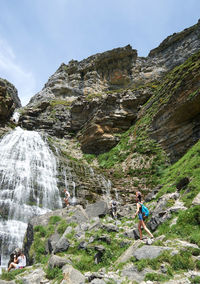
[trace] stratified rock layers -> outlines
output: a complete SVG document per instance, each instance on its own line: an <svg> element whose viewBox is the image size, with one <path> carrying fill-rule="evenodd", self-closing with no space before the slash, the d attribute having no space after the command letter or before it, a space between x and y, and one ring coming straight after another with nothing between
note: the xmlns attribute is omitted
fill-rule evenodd
<svg viewBox="0 0 200 284"><path fill-rule="evenodd" d="M24 110L19 123L27 129L43 129L51 135L61 137L78 136L83 152L99 154L109 150L119 142L119 134L130 128L141 115L139 112L156 91L161 93L159 97L163 102L169 93L173 93L165 104L161 103L161 107L153 119L152 129L150 131L151 136L161 143L164 148L169 154L172 160L176 160L180 156L199 138L199 125L198 121L199 101L196 93L189 102L187 97L198 90L199 67L189 71L191 67L187 66L178 75L163 83L167 86L160 89L156 86L161 86L163 78L169 71L183 63L192 55L200 50L200 21L197 24L179 33L174 34L166 39L145 58L137 56L137 51L128 46L111 50L103 53L94 55L79 62L74 60L70 61L68 65L62 64L56 72L49 79L42 91L35 95ZM183 79L188 82L184 86ZM188 112L187 107L193 110ZM186 111L188 115L183 115ZM176 84L176 90L173 89Z"/></svg>

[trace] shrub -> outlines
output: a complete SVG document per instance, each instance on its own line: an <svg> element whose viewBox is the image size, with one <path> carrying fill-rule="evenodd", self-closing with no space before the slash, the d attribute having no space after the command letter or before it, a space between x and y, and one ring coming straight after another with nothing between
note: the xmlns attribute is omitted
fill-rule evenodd
<svg viewBox="0 0 200 284"><path fill-rule="evenodd" d="M34 227L34 232L38 232L39 233L41 237L45 237L47 233L46 227L45 229L42 225L38 225Z"/></svg>

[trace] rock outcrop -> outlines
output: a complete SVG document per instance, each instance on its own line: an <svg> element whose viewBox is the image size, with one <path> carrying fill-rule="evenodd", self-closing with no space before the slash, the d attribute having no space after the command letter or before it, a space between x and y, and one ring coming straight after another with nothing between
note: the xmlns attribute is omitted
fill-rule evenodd
<svg viewBox="0 0 200 284"><path fill-rule="evenodd" d="M18 96L17 90L11 83L6 80L0 78L0 123L4 125L11 117L15 109L21 107L21 103Z"/></svg>
<svg viewBox="0 0 200 284"><path fill-rule="evenodd" d="M61 137L77 135L82 146L82 150L86 153L93 153L98 154L107 151L117 144L119 140L119 134L123 132L133 125L138 118L138 112L152 95L155 87L164 75L176 66L181 64L189 57L200 49L200 21L197 24L179 33L174 34L166 39L145 58L137 56L137 52L129 45L122 48L118 48L99 54L94 55L79 62L74 60L70 61L68 65L63 63L53 75L49 79L42 90L32 98L26 108L23 109L20 119L20 124L27 129L43 129L51 135ZM157 119L162 118L161 109ZM161 131L159 141L163 137ZM169 145L164 148L168 151ZM190 139L194 139L194 134ZM159 123L155 121L154 125ZM181 130L183 134L184 128Z"/></svg>

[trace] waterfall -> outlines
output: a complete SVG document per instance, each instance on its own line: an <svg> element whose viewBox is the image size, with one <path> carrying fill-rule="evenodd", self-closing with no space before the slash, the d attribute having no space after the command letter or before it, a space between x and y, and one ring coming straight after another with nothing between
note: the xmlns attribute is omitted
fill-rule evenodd
<svg viewBox="0 0 200 284"><path fill-rule="evenodd" d="M0 142L0 233L1 265L6 266L11 252L17 247L21 247L27 226L28 221L35 216L43 214L49 211L62 207L62 203L57 185L56 174L56 160L52 152L49 148L47 144L42 138L38 132L23 130L18 126L16 129L2 138Z"/></svg>

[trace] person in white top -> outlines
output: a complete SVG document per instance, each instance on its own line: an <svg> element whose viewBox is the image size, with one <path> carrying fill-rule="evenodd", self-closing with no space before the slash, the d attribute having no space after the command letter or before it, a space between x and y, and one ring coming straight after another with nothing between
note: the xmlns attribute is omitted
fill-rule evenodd
<svg viewBox="0 0 200 284"><path fill-rule="evenodd" d="M64 190L65 196L64 200L67 207L69 204L70 193L65 189Z"/></svg>
<svg viewBox="0 0 200 284"><path fill-rule="evenodd" d="M11 262L8 268L8 272L13 268L17 269L21 269L25 267L26 265L26 257L23 252L24 251L20 251L18 258L15 254L14 258L14 262Z"/></svg>

